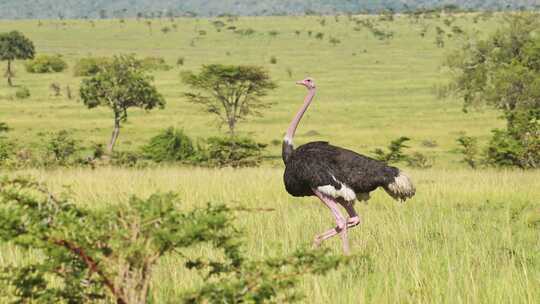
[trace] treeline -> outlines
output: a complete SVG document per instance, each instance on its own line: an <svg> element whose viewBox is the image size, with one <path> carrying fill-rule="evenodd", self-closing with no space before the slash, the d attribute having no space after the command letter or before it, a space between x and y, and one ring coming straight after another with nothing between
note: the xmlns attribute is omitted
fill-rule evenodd
<svg viewBox="0 0 540 304"><path fill-rule="evenodd" d="M448 1L440 0L413 0L409 1L391 0L376 1L372 0L270 0L264 1L242 0L211 0L207 1L189 0L182 1L166 0L119 0L115 1L53 0L21 0L17 1L7 0L0 0L0 19L12 19L101 18L116 18L139 17L153 18L187 16L215 16L227 14L236 15L287 15L320 14L353 13L378 13L385 10L390 10L396 12L410 12L421 10L443 9L448 10L494 10L498 11L509 10L540 9L540 5L537 1L525 0L475 0L471 1L459 0Z"/></svg>

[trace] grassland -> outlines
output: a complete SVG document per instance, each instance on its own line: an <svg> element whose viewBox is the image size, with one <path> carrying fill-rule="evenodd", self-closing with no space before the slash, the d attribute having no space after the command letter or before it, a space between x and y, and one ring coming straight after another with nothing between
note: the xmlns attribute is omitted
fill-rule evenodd
<svg viewBox="0 0 540 304"><path fill-rule="evenodd" d="M87 21L44 21L40 27L37 21L0 22L0 32L18 29L35 41L39 53L62 53L72 66L76 59L88 55L98 56L132 52L142 56L162 56L173 66L178 57L185 57L185 65L166 72L155 72L156 85L169 102L166 109L149 113L133 110L120 136L119 149L135 149L161 129L173 125L183 128L193 137L206 137L220 132L212 124L213 119L180 97L186 89L177 76L181 70L196 69L206 63L258 64L266 66L280 87L266 98L276 103L265 115L242 124L239 130L267 143L280 138L305 92L293 83L309 74L316 79L319 90L318 97L302 123L297 142L322 139L366 153L401 135L412 137L411 149L435 158L434 168L425 170L408 169L418 188L417 196L405 205L395 204L383 191L376 191L368 205L358 204L364 223L350 233L353 254L360 256L351 265L323 277L309 277L301 282L308 303L538 303L540 295L540 171L467 170L459 161L455 141L460 131L487 139L490 129L503 125L495 113L486 109L464 114L458 99L438 100L431 93L433 85L448 79L440 65L445 53L458 44L456 39L446 39L446 48L438 49L434 42L435 26L445 27L441 19L421 21L430 28L425 38L420 37L421 24L412 24L405 17L379 25L396 33L391 41L379 41L366 30L353 31L355 24L342 16L338 22L327 16L323 27L317 17L281 17L245 18L234 22L234 27L255 29L255 35L243 37L225 30L218 34L208 19L177 19L178 31L162 34L160 28L171 25L169 20L153 20L152 34L144 21L127 20L122 24L117 20L95 22L95 28ZM246 252L254 258L291 252L299 246L309 245L314 235L333 225L329 212L313 198L297 199L286 195L281 182L282 167L276 162L277 167L267 164L263 168L237 170L229 169L161 168L134 170L111 168L14 172L32 175L59 191L68 184L77 202L93 208L103 208L134 195L145 196L157 191L177 191L186 208L194 208L210 201L252 207L273 207L274 212L238 214L237 224L245 231ZM43 132L69 128L85 144L107 141L113 120L107 109L88 110L79 102L50 96L49 84L54 81L76 88L81 80L70 71L59 74L37 75L27 74L19 62L15 83L29 87L32 98L24 101L9 100L14 90L0 83L0 119L14 128L8 135L23 145L37 145ZM162 261L156 274L153 290L159 303L173 302L182 291L202 283L201 279L181 266L181 260L171 257ZM5 243L0 248L0 265L38 258L38 254L28 257ZM457 16L455 23L468 30L494 28L496 18L473 24L471 15ZM190 254L214 256L209 248L196 248ZM341 248L337 239L324 244L339 254ZM307 30L326 33L323 41L308 36ZM342 42L334 47L327 41L331 35ZM268 152L277 157L280 147L271 145ZM435 148L421 144L425 140L436 141ZM270 56L277 57L277 64L269 64ZM269 30L280 32L274 37L268 35Z"/></svg>
<svg viewBox="0 0 540 304"><path fill-rule="evenodd" d="M244 37L225 29L218 33L209 19L176 19L177 29L165 35L159 30L166 26L173 29L170 20L152 20L152 30L144 21L128 20L123 23L113 20L95 22L95 27L88 21L42 21L40 26L38 21L0 22L0 32L18 29L35 41L38 53L62 54L72 67L77 58L88 56L109 56L122 53L135 53L141 56L162 56L173 67L178 57L185 57L185 65L166 72L155 72L156 85L168 102L166 109L149 113L131 110L129 123L123 129L119 141L119 150L135 149L163 128L173 125L184 129L190 136L205 137L219 133L213 118L180 96L188 89L179 81L180 70L195 70L207 63L252 64L265 66L280 87L266 98L276 105L263 116L241 124L240 131L266 143L281 139L290 120L303 98L304 91L293 83L309 74L316 79L319 89L318 97L302 123L297 143L322 139L366 153L377 147L385 146L390 140L404 135L412 138L411 147L432 157L438 167L459 167L455 140L461 131L487 139L490 129L503 125L493 112L487 110L463 114L460 101L452 99L440 101L431 93L434 85L446 81L447 76L441 66L445 53L456 46L459 38L446 39L446 48L437 48L434 42L435 28L439 26L451 32L441 19L412 24L408 18L398 18L393 22L380 22L378 28L394 32L394 40L379 41L368 30L354 31L355 23L342 16L337 23L333 17L326 17L326 26L321 26L319 17L246 17L229 24L240 29L253 28L256 34ZM18 62L16 83L28 87L33 94L30 100L18 102L6 100L15 91L0 83L0 120L8 123L14 130L10 136L25 144L39 142L37 135L47 131L69 129L86 144L93 142L106 142L112 129L112 115L108 109L88 110L79 102L53 97L49 87L52 82L68 85L76 92L81 79L73 77L71 70L58 74L39 75L26 73L22 64ZM488 20L473 24L471 15L462 15L453 23L469 30L492 28L498 21ZM437 147L430 148L421 144L424 140L436 141ZM270 154L278 156L280 146L270 146ZM327 41L332 36L342 42L335 47ZM426 38L419 37L422 27L428 27ZM319 31L325 34L323 41L313 38ZM269 64L272 56L276 56L277 64ZM277 31L277 36L269 35L269 31ZM293 72L290 78L287 72L288 68ZM314 32L310 38L307 31Z"/></svg>
<svg viewBox="0 0 540 304"><path fill-rule="evenodd" d="M307 296L305 303L536 303L540 297L540 253L539 214L540 180L538 172L447 170L430 169L410 171L418 187L418 196L404 205L396 204L382 191L376 191L368 205L357 204L364 223L350 233L353 253L359 256L351 265L331 273L325 277L308 277L300 286ZM144 197L156 191L177 191L186 209L201 206L208 202L221 202L232 206L267 207L276 208L273 212L251 213L239 213L236 222L245 233L246 251L253 258L290 253L300 246L309 246L314 235L332 226L332 217L322 204L311 198L299 199L290 197L282 188L280 169L263 168L235 170L230 169L216 170L204 169L182 170L166 168L141 170L101 169L95 171L77 170L46 172L39 171L27 172L48 183L57 191L61 191L63 185L68 185L77 202L91 207L103 208L137 194ZM181 291L201 283L201 279L193 273L184 270L180 259L171 257L164 260L157 271L153 292L158 295L159 304L178 297ZM0 265L24 259L19 252L7 245L0 252ZM192 255L213 256L217 254L206 248L198 248L191 251ZM324 243L338 254L342 251L338 238Z"/></svg>

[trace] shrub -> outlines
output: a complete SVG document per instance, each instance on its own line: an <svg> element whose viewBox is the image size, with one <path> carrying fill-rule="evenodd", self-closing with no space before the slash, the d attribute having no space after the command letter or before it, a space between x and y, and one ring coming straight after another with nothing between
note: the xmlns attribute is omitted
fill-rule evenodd
<svg viewBox="0 0 540 304"><path fill-rule="evenodd" d="M246 28L248 29L242 29L234 30L236 31L234 33L238 34L242 36L250 36L254 34L255 32L255 30L251 28Z"/></svg>
<svg viewBox="0 0 540 304"><path fill-rule="evenodd" d="M375 159L388 163L398 162L403 161L407 159L407 157L402 150L409 147L404 144L411 139L407 137L401 137L391 141L388 147L388 153L381 149L376 149L372 152L375 154Z"/></svg>
<svg viewBox="0 0 540 304"><path fill-rule="evenodd" d="M110 64L112 60L106 57L88 57L86 58L82 58L75 64L74 69L74 75L80 77L88 76L92 76L96 74L100 71L102 66L106 64Z"/></svg>
<svg viewBox="0 0 540 304"><path fill-rule="evenodd" d="M162 57L153 57L149 56L151 57L146 57L141 60L140 63L142 68L148 71L157 71L155 70L163 71L167 71L171 69L171 68Z"/></svg>
<svg viewBox="0 0 540 304"><path fill-rule="evenodd" d="M13 154L15 150L15 147L13 143L2 137L0 137L0 165L1 165L10 158Z"/></svg>
<svg viewBox="0 0 540 304"><path fill-rule="evenodd" d="M131 151L114 151L112 155L111 162L111 164L115 166L126 167L138 167L140 164L140 160L141 156L139 153Z"/></svg>
<svg viewBox="0 0 540 304"><path fill-rule="evenodd" d="M66 62L62 59L60 55L39 55L34 60L28 61L25 66L28 73L44 73L61 72L65 70L68 66Z"/></svg>
<svg viewBox="0 0 540 304"><path fill-rule="evenodd" d="M51 160L53 164L63 165L67 164L69 159L73 156L78 149L76 140L72 136L67 130L61 130L55 133L51 133L46 143L45 147L47 156Z"/></svg>
<svg viewBox="0 0 540 304"><path fill-rule="evenodd" d="M240 167L247 167L258 166L262 160L262 154L266 146L265 144L257 143L253 140L249 138L211 137L206 140L206 145L200 149L199 161L206 162L208 165L221 167L225 166Z"/></svg>
<svg viewBox="0 0 540 304"><path fill-rule="evenodd" d="M522 168L540 168L540 130L529 132L524 132L520 134L524 136L522 137L517 136L510 131L496 129L491 131L494 133L488 145L486 153L486 163L491 165L504 167L507 166L516 166Z"/></svg>
<svg viewBox="0 0 540 304"><path fill-rule="evenodd" d="M425 169L430 168L433 166L433 159L428 158L427 156L419 152L415 152L405 158L408 165L409 166L415 168Z"/></svg>
<svg viewBox="0 0 540 304"><path fill-rule="evenodd" d="M179 66L183 66L185 61L185 58L183 57L179 57L177 60L176 64Z"/></svg>
<svg viewBox="0 0 540 304"><path fill-rule="evenodd" d="M271 64L276 64L277 62L277 58L275 56L271 56L270 61Z"/></svg>
<svg viewBox="0 0 540 304"><path fill-rule="evenodd" d="M31 96L30 92L28 88L24 86L22 86L18 88L15 93L15 97L18 99L26 99L30 97Z"/></svg>
<svg viewBox="0 0 540 304"><path fill-rule="evenodd" d="M463 135L456 140L461 147L460 151L463 155L463 162L467 163L471 168L475 169L478 164L478 147L477 138L469 136Z"/></svg>
<svg viewBox="0 0 540 304"><path fill-rule="evenodd" d="M142 148L143 157L150 159L156 162L165 162L184 161L193 157L196 153L192 141L182 130L178 130L172 127L171 127L164 130L154 137L150 139L150 142Z"/></svg>

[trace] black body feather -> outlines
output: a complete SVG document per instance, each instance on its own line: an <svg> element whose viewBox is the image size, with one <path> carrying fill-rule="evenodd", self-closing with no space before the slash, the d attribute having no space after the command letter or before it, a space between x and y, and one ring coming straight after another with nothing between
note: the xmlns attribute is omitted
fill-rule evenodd
<svg viewBox="0 0 540 304"><path fill-rule="evenodd" d="M287 192L293 196L314 196L313 189L320 186L331 185L337 189L341 189L342 183L348 186L356 193L368 193L379 187L384 187L393 182L400 172L398 168L389 166L382 162L359 154L353 151L330 145L328 142L317 141L319 142L311 142L294 149L292 145L284 142L283 147L283 157L286 167L284 175L284 181Z"/></svg>

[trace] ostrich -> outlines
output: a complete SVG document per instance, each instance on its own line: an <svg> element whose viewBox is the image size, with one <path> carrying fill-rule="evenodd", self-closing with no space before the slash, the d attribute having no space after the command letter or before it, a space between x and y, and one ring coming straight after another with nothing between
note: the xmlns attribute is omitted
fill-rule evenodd
<svg viewBox="0 0 540 304"><path fill-rule="evenodd" d="M380 186L395 200L404 201L415 194L415 188L408 176L398 168L389 166L384 163L349 150L331 145L327 142L321 141L312 142L302 145L295 149L293 145L293 138L299 122L312 101L316 91L316 87L313 79L307 78L296 83L304 86L309 90L304 103L290 124L283 142L282 151L282 157L285 164L284 180L285 188L289 194L296 197L309 196L316 196L330 209L335 219L337 226L316 236L314 240L314 246L318 247L324 241L339 234L342 240L344 254L349 254L347 230L360 224L360 218L354 207L355 200L367 201L370 197L369 193ZM339 210L340 204L350 217L346 220Z"/></svg>

